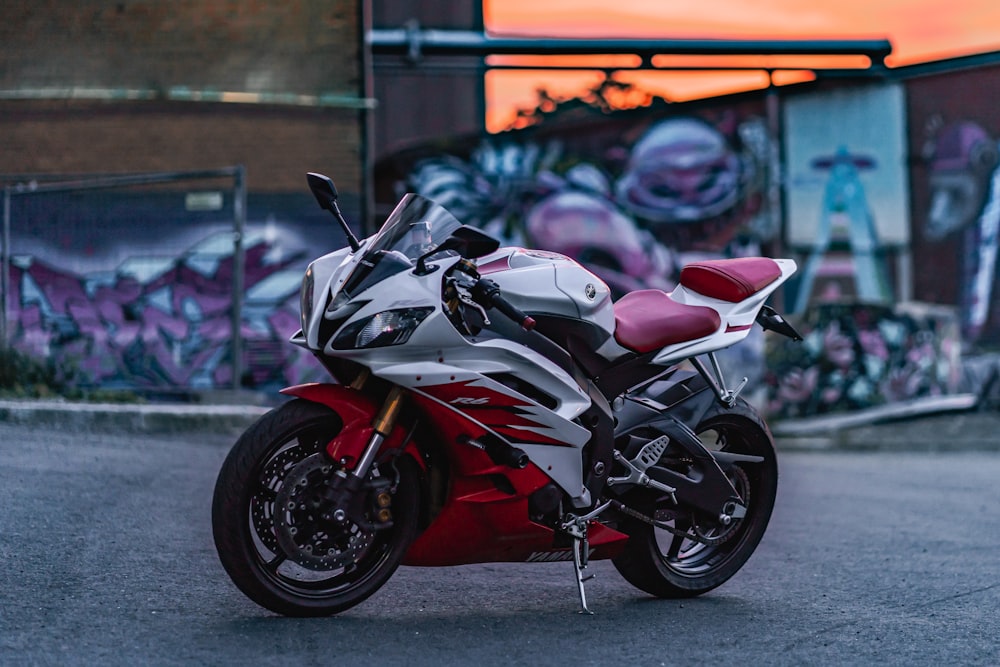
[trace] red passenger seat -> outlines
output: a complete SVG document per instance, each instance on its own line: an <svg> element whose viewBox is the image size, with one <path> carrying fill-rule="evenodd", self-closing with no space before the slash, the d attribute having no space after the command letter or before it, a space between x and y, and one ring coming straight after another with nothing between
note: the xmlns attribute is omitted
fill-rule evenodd
<svg viewBox="0 0 1000 667"><path fill-rule="evenodd" d="M733 303L740 302L758 292L781 276L781 269L775 261L769 258L753 257L696 262L683 267L680 277L680 284L686 288L703 295Z"/></svg>

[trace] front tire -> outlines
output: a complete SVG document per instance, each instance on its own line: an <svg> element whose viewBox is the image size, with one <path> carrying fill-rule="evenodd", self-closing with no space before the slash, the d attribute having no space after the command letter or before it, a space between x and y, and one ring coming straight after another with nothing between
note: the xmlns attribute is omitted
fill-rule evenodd
<svg viewBox="0 0 1000 667"><path fill-rule="evenodd" d="M340 417L330 408L297 398L264 415L241 436L224 462L216 484L212 510L213 533L220 560L236 586L253 601L274 612L290 616L320 616L334 614L359 604L380 588L395 571L417 531L420 496L419 467L407 456L400 456L368 474L368 485L379 475L390 480L389 493L391 520L378 530L367 527L368 521L330 520L334 507L325 507L323 494L331 484L337 484L339 464L329 459L324 448L342 429ZM381 508L374 504L373 514Z"/></svg>
<svg viewBox="0 0 1000 667"><path fill-rule="evenodd" d="M760 415L746 401L739 400L731 410L715 403L694 430L707 448L764 457L762 463L736 463L729 477L747 505L747 515L729 526L713 525L711 521L671 504L663 497L657 498L648 493L630 504L672 527L674 532L668 532L636 519L627 519L621 528L631 536L624 550L613 562L624 578L639 589L656 596L666 598L683 598L696 596L711 590L731 578L747 561L758 545L768 525L776 496L778 472L772 436Z"/></svg>

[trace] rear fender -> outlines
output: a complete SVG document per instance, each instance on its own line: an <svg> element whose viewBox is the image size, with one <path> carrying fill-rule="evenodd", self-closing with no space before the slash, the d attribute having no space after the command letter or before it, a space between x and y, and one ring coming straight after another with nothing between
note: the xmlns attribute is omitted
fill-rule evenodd
<svg viewBox="0 0 1000 667"><path fill-rule="evenodd" d="M337 413L343 424L341 432L326 445L327 454L334 460L341 461L347 471L353 469L374 433L372 425L381 408L372 398L348 386L325 383L311 383L284 388L280 393L323 405ZM422 469L426 467L423 458L413 440L406 441L406 431L398 422L380 447L381 452L390 451L404 445L403 452L413 458Z"/></svg>

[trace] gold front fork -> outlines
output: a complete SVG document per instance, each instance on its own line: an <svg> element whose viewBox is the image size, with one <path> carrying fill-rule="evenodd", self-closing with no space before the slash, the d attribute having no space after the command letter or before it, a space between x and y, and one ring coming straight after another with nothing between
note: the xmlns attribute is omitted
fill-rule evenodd
<svg viewBox="0 0 1000 667"><path fill-rule="evenodd" d="M393 386L384 402L381 410L372 423L373 433L352 473L355 477L364 478L367 474L382 444L392 431L398 418L401 409L403 405L404 395L403 390L397 386Z"/></svg>

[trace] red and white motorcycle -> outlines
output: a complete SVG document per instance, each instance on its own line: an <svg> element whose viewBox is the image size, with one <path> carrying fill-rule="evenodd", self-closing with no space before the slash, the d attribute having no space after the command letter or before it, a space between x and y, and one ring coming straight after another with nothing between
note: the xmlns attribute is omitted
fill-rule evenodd
<svg viewBox="0 0 1000 667"><path fill-rule="evenodd" d="M221 467L213 502L213 529L220 560L237 586L254 601L275 612L295 616L330 615L357 605L381 587L399 565L440 566L486 562L573 561L581 609L588 612L584 586L588 560L610 558L626 580L649 594L667 598L699 595L725 582L749 559L767 527L775 498L778 472L772 437L762 417L739 396L747 380L730 388L713 353L743 340L755 323L797 339L799 335L764 302L795 270L793 260L753 258L701 262L686 266L674 291L639 290L613 303L607 285L576 262L556 253L505 247L422 196L406 194L376 235L358 242L339 211L335 186L327 177L308 174L314 196L343 226L351 247L317 258L306 271L301 292L301 329L291 341L314 352L338 383L294 386L282 392L294 398L262 417L242 435Z"/></svg>

